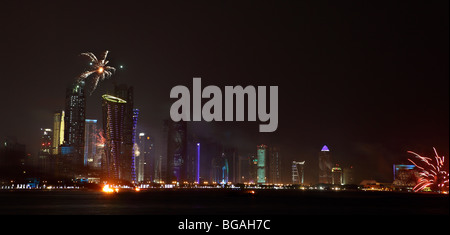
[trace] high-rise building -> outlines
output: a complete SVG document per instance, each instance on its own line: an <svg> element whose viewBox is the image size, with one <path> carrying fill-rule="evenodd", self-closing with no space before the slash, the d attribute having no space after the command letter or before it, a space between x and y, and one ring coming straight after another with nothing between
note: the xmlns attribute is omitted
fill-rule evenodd
<svg viewBox="0 0 450 235"><path fill-rule="evenodd" d="M269 152L268 167L268 178L267 182L270 184L280 184L281 182L281 168L280 170L281 164L280 153L279 148L275 147L271 147Z"/></svg>
<svg viewBox="0 0 450 235"><path fill-rule="evenodd" d="M348 185L350 185L355 184L354 171L354 167L352 166L348 167L343 169L343 184Z"/></svg>
<svg viewBox="0 0 450 235"><path fill-rule="evenodd" d="M17 179L27 176L22 172L26 171L26 167L25 163L27 162L26 146L22 144L18 143L17 139L16 137L8 136L8 137L0 139L0 179Z"/></svg>
<svg viewBox="0 0 450 235"><path fill-rule="evenodd" d="M302 162L294 161L292 163L292 183L295 184L304 184L304 167L305 161Z"/></svg>
<svg viewBox="0 0 450 235"><path fill-rule="evenodd" d="M187 127L186 122L183 121L175 122L171 120L167 120L165 124L166 126L168 139L167 140L167 182L182 182L186 180L186 163L187 144L186 140L187 132Z"/></svg>
<svg viewBox="0 0 450 235"><path fill-rule="evenodd" d="M201 148L201 144L200 143L196 143L196 171L195 171L196 173L195 182L197 182L197 184L200 184L200 159L201 155L200 152Z"/></svg>
<svg viewBox="0 0 450 235"><path fill-rule="evenodd" d="M41 128L41 136L40 147L38 155L38 168L41 173L43 173L47 174L52 173L54 162L52 158L52 144L53 132L51 129L47 128Z"/></svg>
<svg viewBox="0 0 450 235"><path fill-rule="evenodd" d="M257 161L258 159L257 166L257 183L260 184L265 184L267 181L267 174L266 163L268 156L268 148L267 146L262 144L257 146Z"/></svg>
<svg viewBox="0 0 450 235"><path fill-rule="evenodd" d="M156 160L154 154L153 138L149 135L141 132L138 136L136 146L138 150L135 154L136 177L137 182L149 181L153 181L155 176L154 171L154 161Z"/></svg>
<svg viewBox="0 0 450 235"><path fill-rule="evenodd" d="M340 168L338 164L336 164L336 166L332 168L332 182L330 183L337 185L342 185L343 183L343 172L341 166Z"/></svg>
<svg viewBox="0 0 450 235"><path fill-rule="evenodd" d="M248 170L249 168L248 174L249 174L248 178L248 182L256 184L258 181L258 161L259 161L256 155L254 154L249 154L247 158L248 160L249 165Z"/></svg>
<svg viewBox="0 0 450 235"><path fill-rule="evenodd" d="M85 85L84 81L72 83L72 85L66 89L66 97L64 121L64 145L68 151L64 153L66 159L70 159L71 165L66 167L69 168L75 173L80 172L84 162L84 150L85 128L85 114L86 106L85 89Z"/></svg>
<svg viewBox="0 0 450 235"><path fill-rule="evenodd" d="M222 153L222 154L213 158L212 163L212 179L213 183L215 183L225 185L228 183L229 179L229 168L228 161L225 155L225 153Z"/></svg>
<svg viewBox="0 0 450 235"><path fill-rule="evenodd" d="M133 112L132 121L133 123L132 128L132 141L133 145L132 154L132 163L131 161L132 167L131 165L132 174L131 172L133 182L139 182L137 179L136 167L135 162L136 164L136 158L135 160L136 155L137 141L137 122L139 113L139 109L135 109L134 107Z"/></svg>
<svg viewBox="0 0 450 235"><path fill-rule="evenodd" d="M136 180L134 161L134 153L133 149L135 141L136 129L138 110L134 110L133 103L134 103L133 99L134 95L133 88L132 86L128 87L128 86L124 84L114 86L114 91L115 97L119 98L127 102L123 104L124 112L123 122L122 137L122 144L120 156L120 179L130 182L135 182Z"/></svg>
<svg viewBox="0 0 450 235"><path fill-rule="evenodd" d="M97 120L93 119L86 119L85 122L85 139L84 156L84 160L83 162L84 166L88 166L90 168L94 168L99 167L94 165L94 159L96 155L97 145L98 140L97 139L98 128L97 127Z"/></svg>
<svg viewBox="0 0 450 235"><path fill-rule="evenodd" d="M52 149L52 154L54 155L58 154L60 150L60 146L64 143L64 131L65 125L64 121L65 115L65 114L64 110L59 111L54 113L53 130Z"/></svg>
<svg viewBox="0 0 450 235"><path fill-rule="evenodd" d="M143 139L145 135L145 133L139 133L139 135L133 149L134 149L134 158L135 164L134 162L135 167L136 181L139 182L143 182L144 180L144 154L142 153L141 152L141 139Z"/></svg>
<svg viewBox="0 0 450 235"><path fill-rule="evenodd" d="M324 145L319 154L319 183L328 184L332 184L332 164L330 151L326 145Z"/></svg>
<svg viewBox="0 0 450 235"><path fill-rule="evenodd" d="M103 100L102 106L103 110L103 126L105 138L105 158L102 162L103 176L103 181L116 182L123 179L124 175L121 154L123 150L122 146L123 136L125 109L126 101L120 98L106 94L102 96Z"/></svg>

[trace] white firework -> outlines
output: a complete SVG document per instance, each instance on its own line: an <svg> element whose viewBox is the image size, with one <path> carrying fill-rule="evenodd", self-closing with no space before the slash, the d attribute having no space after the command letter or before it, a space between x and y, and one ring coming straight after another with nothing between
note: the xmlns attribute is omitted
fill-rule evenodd
<svg viewBox="0 0 450 235"><path fill-rule="evenodd" d="M94 85L92 90L90 94L95 90L99 82L112 76L113 72L117 71L116 70L113 66L108 66L106 65L110 62L106 60L106 58L108 54L108 50L107 50L103 53L101 61L100 59L99 61L96 56L92 53L91 52L81 53L82 56L86 56L90 58L91 60L90 67L91 65L90 69L84 72L78 77L78 81L85 80L90 76L93 80Z"/></svg>

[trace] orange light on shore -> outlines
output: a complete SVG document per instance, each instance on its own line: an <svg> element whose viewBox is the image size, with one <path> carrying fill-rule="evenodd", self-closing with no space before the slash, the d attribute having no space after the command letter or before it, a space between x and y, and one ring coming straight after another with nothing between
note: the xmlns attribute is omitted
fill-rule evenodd
<svg viewBox="0 0 450 235"><path fill-rule="evenodd" d="M103 73L104 69L103 67L99 67L98 69L98 73Z"/></svg>
<svg viewBox="0 0 450 235"><path fill-rule="evenodd" d="M103 192L107 193L111 193L115 192L118 193L119 191L119 189L117 188L111 188L107 183L102 189Z"/></svg>
<svg viewBox="0 0 450 235"><path fill-rule="evenodd" d="M135 191L138 192L140 191L140 188L139 187L135 187Z"/></svg>

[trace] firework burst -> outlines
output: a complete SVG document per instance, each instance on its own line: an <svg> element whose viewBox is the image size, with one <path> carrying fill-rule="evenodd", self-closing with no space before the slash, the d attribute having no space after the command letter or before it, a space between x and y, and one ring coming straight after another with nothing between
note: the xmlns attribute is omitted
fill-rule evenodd
<svg viewBox="0 0 450 235"><path fill-rule="evenodd" d="M90 94L95 90L99 82L110 77L116 69L112 66L108 66L106 65L110 62L106 60L107 54L108 56L108 51L105 51L102 56L100 60L98 60L96 56L92 53L91 52L81 53L80 55L89 57L91 61L89 70L88 70L84 72L78 77L78 81L85 80L90 76L93 80L93 88Z"/></svg>
<svg viewBox="0 0 450 235"><path fill-rule="evenodd" d="M417 192L427 187L440 191L445 191L445 188L448 188L449 176L448 172L443 169L445 160L444 156L440 157L437 152L435 148L433 148L435 153L434 162L432 158L424 157L412 151L407 152L414 155L420 161L416 162L410 159L407 159L411 162L419 169L419 177L417 185L414 187L414 191Z"/></svg>

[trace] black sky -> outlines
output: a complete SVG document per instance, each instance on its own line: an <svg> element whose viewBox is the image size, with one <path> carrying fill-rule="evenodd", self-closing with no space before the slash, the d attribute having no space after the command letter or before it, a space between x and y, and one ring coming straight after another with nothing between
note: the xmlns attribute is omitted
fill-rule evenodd
<svg viewBox="0 0 450 235"><path fill-rule="evenodd" d="M315 182L318 152L324 144L328 145L335 161L344 166L354 165L360 169L360 177L391 181L392 164L407 160L407 149L430 155L434 145L442 155L448 156L449 150L449 16L447 1L174 1L55 1L3 2L0 11L1 28L0 39L0 97L2 101L0 120L0 137L16 135L32 154L37 153L40 127L52 127L52 112L64 108L65 87L82 71L87 61L78 55L89 50L97 54L110 50L109 58L113 66L124 65L125 69L120 71L110 80L103 82L88 100L87 118L101 119L100 96L110 88L113 82L132 84L135 89L135 104L141 111L140 128L158 137L163 118L169 118L169 109L172 101L169 97L170 89L176 85L192 86L192 77L202 77L202 86L251 85L279 86L279 127L275 133L258 133L258 123L196 123L192 128L204 135L210 135L228 144L239 145L241 153L254 152L257 144L280 145L285 165L292 160L306 160L310 167L307 180Z"/></svg>

